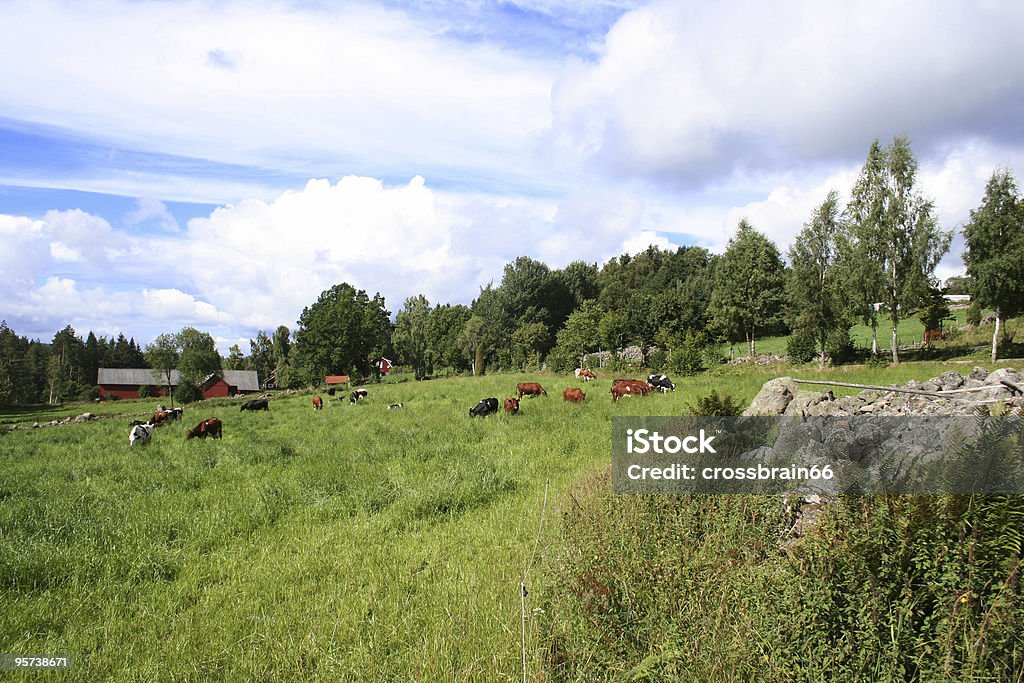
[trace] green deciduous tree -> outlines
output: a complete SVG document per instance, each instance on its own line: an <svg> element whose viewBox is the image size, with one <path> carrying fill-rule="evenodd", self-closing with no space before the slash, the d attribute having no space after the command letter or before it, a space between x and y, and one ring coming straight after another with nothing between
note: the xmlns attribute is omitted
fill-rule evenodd
<svg viewBox="0 0 1024 683"><path fill-rule="evenodd" d="M321 293L316 302L304 309L299 319L292 350L293 370L301 370L307 381L321 381L327 374L345 374L370 375L372 361L389 349L391 333L390 313L386 310L384 299L379 293L370 298L364 290L358 290L346 283L341 283Z"/></svg>
<svg viewBox="0 0 1024 683"><path fill-rule="evenodd" d="M827 341L832 330L850 328L844 312L847 307L838 274L837 262L839 257L839 196L835 190L829 192L823 203L815 209L811 219L796 237L789 251L791 270L786 284L793 330L804 330L816 339L819 349L819 363L824 366Z"/></svg>
<svg viewBox="0 0 1024 683"><path fill-rule="evenodd" d="M152 368L155 382L166 387L166 393L170 398L173 407L173 396L171 386L171 373L177 366L180 356L180 348L178 336L171 333L164 333L159 335L149 344L145 348L145 358L148 364Z"/></svg>
<svg viewBox="0 0 1024 683"><path fill-rule="evenodd" d="M851 275L851 281L857 283L853 290L863 289L868 295L882 293L878 301L887 307L892 327L892 363L899 364L897 329L900 318L918 307L932 284L934 269L949 247L951 234L938 229L933 203L922 196L916 187L917 163L906 137L896 137L883 151L874 140L851 197L849 218L850 234L850 252L858 265ZM860 296L860 304L864 305L866 296Z"/></svg>
<svg viewBox="0 0 1024 683"><path fill-rule="evenodd" d="M723 330L739 329L747 343L749 357L756 356L756 337L779 325L782 319L785 282L785 268L776 245L759 232L744 218L739 223L736 232L729 242L728 248L716 265L710 311L718 329Z"/></svg>
<svg viewBox="0 0 1024 683"><path fill-rule="evenodd" d="M210 334L191 327L185 327L177 335L177 344L180 351L177 368L182 382L187 382L197 387L201 386L203 380L211 375L222 372L222 360L216 348L215 341Z"/></svg>
<svg viewBox="0 0 1024 683"><path fill-rule="evenodd" d="M411 366L417 379L426 377L432 373L428 324L432 310L428 300L422 294L405 299L403 309L398 312L392 339L398 362Z"/></svg>
<svg viewBox="0 0 1024 683"><path fill-rule="evenodd" d="M1024 307L1024 203L1019 196L1015 180L1008 170L1000 169L995 171L989 180L980 206L970 212L971 220L963 229L966 247L963 257L969 275L972 279L972 296L979 305L993 308L997 321L992 339L991 362L997 361L999 338L1002 321L1007 317L1017 315Z"/></svg>

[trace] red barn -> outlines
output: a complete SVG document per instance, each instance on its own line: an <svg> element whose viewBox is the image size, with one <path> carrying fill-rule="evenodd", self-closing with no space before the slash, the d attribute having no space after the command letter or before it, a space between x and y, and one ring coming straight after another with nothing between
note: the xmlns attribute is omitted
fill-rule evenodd
<svg viewBox="0 0 1024 683"><path fill-rule="evenodd" d="M113 396L123 399L137 399L142 385L149 386L149 395L155 397L165 396L167 392L166 379L161 372L148 369L99 368L97 381L101 398L105 400ZM201 383L200 389L204 398L223 397L260 392L257 371L224 370L220 375L212 374ZM181 380L178 371L172 370L170 380L172 392Z"/></svg>

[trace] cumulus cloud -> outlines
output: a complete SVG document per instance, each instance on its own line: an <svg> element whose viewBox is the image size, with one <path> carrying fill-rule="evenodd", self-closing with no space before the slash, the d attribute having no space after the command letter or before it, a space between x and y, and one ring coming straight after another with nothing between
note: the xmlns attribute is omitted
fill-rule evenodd
<svg viewBox="0 0 1024 683"><path fill-rule="evenodd" d="M130 226L149 225L154 225L161 230L169 232L177 232L180 228L177 221L162 201L151 197L136 198L136 208L126 214L123 220L125 224Z"/></svg>
<svg viewBox="0 0 1024 683"><path fill-rule="evenodd" d="M1018 38L1024 6L915 1L894 5L880 1L851 5L795 0L781 3L742 2L723 4L656 2L625 14L610 31L597 61L572 61L554 89L551 141L614 172L700 184L724 177L735 171L785 168L800 160L850 161L858 157L872 138L907 133L929 151L947 141L978 134L998 142L1019 145L1024 119L1024 81L1017 77L1017 64L1024 60L1024 44Z"/></svg>

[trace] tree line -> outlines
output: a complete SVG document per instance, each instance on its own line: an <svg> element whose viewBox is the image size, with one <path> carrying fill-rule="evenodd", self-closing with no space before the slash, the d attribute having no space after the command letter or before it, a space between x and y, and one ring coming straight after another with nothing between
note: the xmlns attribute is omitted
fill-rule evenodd
<svg viewBox="0 0 1024 683"><path fill-rule="evenodd" d="M393 359L421 378L440 373L465 373L546 367L561 372L580 366L586 354L609 350L613 367L622 348L636 345L644 365L688 375L713 362L722 341L754 357L758 338L790 333L789 352L794 359L844 360L853 353L848 331L859 321L872 329L872 354L879 353L878 329L889 326L892 363L900 363L896 332L899 320L917 314L929 328L949 314L933 272L951 244L952 232L939 229L934 203L919 190L918 164L905 137L895 137L887 146L873 140L845 207L834 188L813 211L789 248L787 265L778 247L745 218L740 221L723 254L717 256L700 247L656 248L612 258L602 266L578 260L558 270L525 255L505 265L500 283L485 284L471 304L433 304L422 294L407 298L393 320L384 298L342 282L325 291L302 311L293 334L284 324L270 333L260 330L245 355L237 344L222 360L209 334L190 328L160 336L141 350L133 340L96 338L91 332L83 342L69 325L47 345L19 337L4 324L0 325L0 404L66 400L94 396L97 367L152 367L165 375L174 367L182 373L186 401L201 378L224 369L255 369L262 380L273 375L281 388L316 385L328 374L373 377L379 357ZM950 292L971 294L975 303L993 310L996 320L991 356L996 360L1002 323L1024 307L1024 204L1010 170L997 169L988 181L983 198L964 227L966 276L949 280Z"/></svg>

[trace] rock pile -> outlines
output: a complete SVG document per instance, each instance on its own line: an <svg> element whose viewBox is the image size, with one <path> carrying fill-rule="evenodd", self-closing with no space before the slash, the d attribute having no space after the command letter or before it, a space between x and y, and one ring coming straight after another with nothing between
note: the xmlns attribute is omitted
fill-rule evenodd
<svg viewBox="0 0 1024 683"><path fill-rule="evenodd" d="M990 372L984 368L975 367L966 377L953 370L925 382L911 381L902 386L892 385L885 389L865 390L856 395L836 399L832 391L798 391L798 382L790 377L777 378L765 383L743 415L748 416L766 415L817 416L888 415L968 415L981 413L988 414L990 406L1002 404L1008 410L1024 411L1024 373L1010 368L1003 368Z"/></svg>

